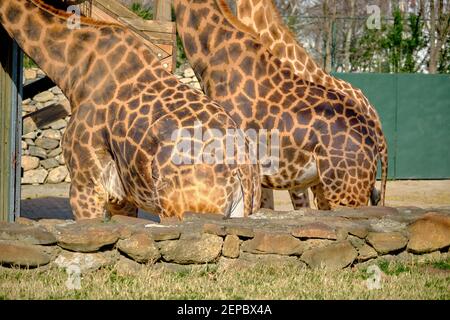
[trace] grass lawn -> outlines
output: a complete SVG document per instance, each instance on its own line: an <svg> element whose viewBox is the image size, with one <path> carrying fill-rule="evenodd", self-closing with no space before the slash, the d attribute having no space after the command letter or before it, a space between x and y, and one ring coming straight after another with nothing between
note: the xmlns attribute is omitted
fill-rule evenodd
<svg viewBox="0 0 450 320"><path fill-rule="evenodd" d="M383 271L380 289L368 289L366 279L370 277L366 268L362 267L339 271L311 270L292 265L258 266L239 269L218 270L216 266L205 266L185 271L175 271L147 268L135 275L121 275L112 267L81 276L81 290L69 290L66 286L67 275L64 270L53 268L28 270L12 269L0 267L0 299L250 299L446 299L450 299L450 258L437 262L403 264L396 262L378 261L377 265Z"/></svg>

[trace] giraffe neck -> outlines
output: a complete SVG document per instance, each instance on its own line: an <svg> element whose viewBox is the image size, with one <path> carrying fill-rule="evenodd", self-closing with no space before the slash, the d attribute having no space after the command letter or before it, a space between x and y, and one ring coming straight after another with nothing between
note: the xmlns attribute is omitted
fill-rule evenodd
<svg viewBox="0 0 450 320"><path fill-rule="evenodd" d="M237 14L239 21L258 35L259 40L265 45L282 61L286 63L291 64L293 69L305 80L322 85L330 85L331 81L331 77L323 70L297 41L295 36L284 23L273 1L274 0L237 0Z"/></svg>
<svg viewBox="0 0 450 320"><path fill-rule="evenodd" d="M176 22L177 26L177 30L182 40L186 54L198 78L203 79L202 75L212 66L218 63L217 58L217 52L222 49L226 48L230 42L237 36L243 39L245 30L241 31L231 24L223 13L215 0L174 0L174 6L177 18ZM230 11L228 15L233 15ZM248 37L254 34L249 34Z"/></svg>
<svg viewBox="0 0 450 320"><path fill-rule="evenodd" d="M98 96L107 94L104 88L108 86L107 81L113 77L114 68L120 65L121 60L127 60L126 53L130 42L130 35L120 26L100 22L87 18L81 17L79 28L69 28L70 15L63 11L56 10L39 0L0 0L0 22L11 37L15 39L24 52L33 59L36 63L63 92L69 99L73 109L90 96L96 94ZM123 65L122 73L131 72L133 62ZM154 60L151 55L146 55L148 66ZM136 74L139 70L133 70Z"/></svg>

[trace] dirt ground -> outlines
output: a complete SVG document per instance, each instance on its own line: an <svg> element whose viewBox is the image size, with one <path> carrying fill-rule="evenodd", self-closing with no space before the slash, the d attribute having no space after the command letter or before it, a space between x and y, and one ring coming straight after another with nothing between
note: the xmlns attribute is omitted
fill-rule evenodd
<svg viewBox="0 0 450 320"><path fill-rule="evenodd" d="M450 180L402 180L400 181L388 181L386 191L386 206L396 207L405 206L414 206L422 208L429 208L450 207ZM290 201L289 194L285 191L276 191L275 196L275 210L292 210L292 205ZM380 184L378 181L377 188L379 189Z"/></svg>
<svg viewBox="0 0 450 320"><path fill-rule="evenodd" d="M394 207L405 206L414 206L424 208L433 208L446 207L450 208L450 180L423 180L421 181L389 181L387 185L386 200L386 205ZM22 188L22 216L33 218L62 218L71 219L72 215L68 199L69 184L58 184L56 185L37 186L25 185ZM292 210L290 199L287 191L275 191L275 209L283 211L286 210ZM140 211L139 216L151 219L154 217Z"/></svg>

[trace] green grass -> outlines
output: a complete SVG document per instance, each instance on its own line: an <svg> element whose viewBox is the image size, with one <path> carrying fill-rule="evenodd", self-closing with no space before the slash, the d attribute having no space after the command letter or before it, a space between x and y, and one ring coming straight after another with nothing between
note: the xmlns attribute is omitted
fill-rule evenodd
<svg viewBox="0 0 450 320"><path fill-rule="evenodd" d="M136 14L142 18L146 20L152 20L153 18L153 13L152 9L147 9L142 7L140 3L133 3L131 6L131 10Z"/></svg>
<svg viewBox="0 0 450 320"><path fill-rule="evenodd" d="M424 299L450 299L450 273L445 271L449 269L449 260L423 264L408 264L379 262L378 266L383 270L382 288L378 290L369 290L365 281L369 276L366 268L356 268L337 271L321 270L312 270L296 265L288 264L273 266L262 265L243 268L219 268L213 265L201 266L181 271L171 271L167 269L147 267L136 275L127 275L119 273L114 267L103 269L93 273L83 275L80 290L70 290L64 285L68 277L64 271L50 266L45 271L36 269L32 270L0 268L0 299L246 299ZM444 270L437 272L426 272L430 266Z"/></svg>
<svg viewBox="0 0 450 320"><path fill-rule="evenodd" d="M23 58L23 67L26 69L33 68L37 67L37 65L31 58L26 55L24 55Z"/></svg>

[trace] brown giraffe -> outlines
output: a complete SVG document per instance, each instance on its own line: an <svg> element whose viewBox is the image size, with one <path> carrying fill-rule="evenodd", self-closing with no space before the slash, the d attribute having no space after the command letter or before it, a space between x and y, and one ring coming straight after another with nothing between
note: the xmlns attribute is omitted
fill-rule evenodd
<svg viewBox="0 0 450 320"><path fill-rule="evenodd" d="M236 0L237 16L240 22L246 26L246 31L255 35L260 42L269 47L273 55L277 57L284 63L289 64L296 74L308 81L328 87L347 95L356 101L361 107L368 118L373 121L376 127L377 141L378 146L382 172L381 195L381 204L385 205L385 193L388 165L388 153L386 140L382 130L381 122L377 112L362 92L361 90L354 87L349 83L345 81L334 77L325 72L311 57L297 40L295 36L285 24L273 0ZM297 202L302 203L303 197L297 197Z"/></svg>
<svg viewBox="0 0 450 320"><path fill-rule="evenodd" d="M162 67L156 57L134 36L126 29L118 25L102 23L91 19L83 18L79 27L75 29L68 28L67 22L70 15L48 6L39 0L0 0L0 22L9 34L61 89L68 98L72 108L72 115L62 142L64 154L71 176L70 202L76 219L101 217L105 214L136 215L138 207L162 215L182 217L185 212L214 213L230 216L246 216L258 209L260 186L258 165L240 164L234 153L222 163L188 162L199 154L185 154L186 150L179 150L178 142L187 140L190 146L189 136L181 136L180 128L191 132L198 121L206 129L237 129L235 123L221 107L207 98L204 94L178 82L176 78ZM225 144L225 136L214 139L206 134L193 142L201 150L200 156L209 154L206 149L211 142L218 142L222 148ZM188 160L177 165L173 163L174 156L184 157ZM178 141L172 138L174 132L180 132ZM251 162L246 152L244 161Z"/></svg>
<svg viewBox="0 0 450 320"><path fill-rule="evenodd" d="M287 66L283 66L280 60L272 55L255 37L238 29L232 20L228 20L223 13L229 9L224 1L204 0L174 0L178 28L188 58L207 95L217 101L226 109L241 128L248 129L279 129L281 138L279 169L274 175L265 175L262 180L264 187L272 189L302 190L311 187L316 197L317 204L320 209L329 209L338 205L351 206L366 205L374 190L378 151L373 121L368 120L353 99L331 89L302 80Z"/></svg>

